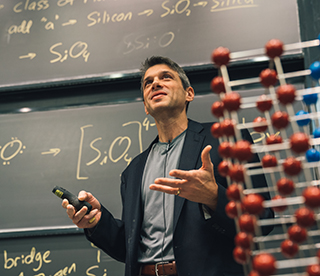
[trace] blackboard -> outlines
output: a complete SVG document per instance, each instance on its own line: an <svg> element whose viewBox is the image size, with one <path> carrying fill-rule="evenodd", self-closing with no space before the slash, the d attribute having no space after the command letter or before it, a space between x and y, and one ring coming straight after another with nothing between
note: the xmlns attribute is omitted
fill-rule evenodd
<svg viewBox="0 0 320 276"><path fill-rule="evenodd" d="M49 83L89 81L104 78L114 78L137 73L141 63L147 57L153 55L162 55L170 57L182 66L191 66L209 64L212 50L219 46L228 47L232 52L263 48L269 39L279 38L286 44L300 41L298 16L296 0L216 0L212 1L166 0L157 1L139 0L132 1L126 0L109 1L95 0L60 0L56 1L44 0L8 0L0 2L0 56L1 64L0 91L35 85L45 86Z"/></svg>
<svg viewBox="0 0 320 276"><path fill-rule="evenodd" d="M156 134L156 130L152 118L145 116L142 102L132 102L115 105L101 105L61 109L49 111L0 115L0 173L1 177L0 248L0 274L7 276L52 276L66 269L66 275L113 276L123 275L123 264L113 260L98 249L93 247L85 238L82 231L76 228L67 217L60 200L51 191L55 185L60 185L75 193L81 189L90 190L117 218L121 215L120 184L120 175L130 159L147 147ZM188 112L189 117L201 122L215 121L210 111L211 104L217 100L217 96L211 93L204 95L198 95L190 105ZM254 106L239 112L239 122L251 121L260 114ZM245 96L257 96L266 92L261 88L240 91ZM267 133L255 133L251 128L250 132L255 142L261 144ZM30 254L35 258L31 260ZM42 262L40 267L40 257Z"/></svg>
<svg viewBox="0 0 320 276"><path fill-rule="evenodd" d="M69 235L67 236L57 236L41 237L25 239L11 239L1 240L0 263L0 272L2 276L56 276L60 275L89 276L124 276L124 265L111 259L111 258L86 240L83 235Z"/></svg>
<svg viewBox="0 0 320 276"><path fill-rule="evenodd" d="M61 205L61 200L51 192L55 185L61 186L76 194L82 189L92 192L116 217L120 217L121 213L120 184L120 174L133 158L146 148L155 137L157 133L153 118L145 115L142 101L132 103L70 108L48 111L0 115L0 161L1 189L0 238L3 233L35 230L58 229L68 226L73 227L72 223L67 217ZM211 122L216 120L211 113L211 104L218 99L216 94L210 94L196 96L188 111L188 117L201 122ZM253 105L248 109L239 110L239 122L250 122L260 114ZM255 96L265 93L263 88L239 92L247 97L250 95ZM260 142L266 137L263 133L252 133L253 140Z"/></svg>
<svg viewBox="0 0 320 276"><path fill-rule="evenodd" d="M0 170L3 201L8 199L0 216L2 220L1 228L19 228L57 226L70 225L70 221L65 216L61 209L61 200L51 192L55 185L61 186L76 194L82 189L92 191L101 201L105 203L116 216L120 216L119 187L120 175L131 159L144 149L155 136L156 130L150 118L146 118L142 102L136 103L65 109L51 111L1 115L0 121L1 129L0 146L1 165ZM14 208L17 203L20 207Z"/></svg>

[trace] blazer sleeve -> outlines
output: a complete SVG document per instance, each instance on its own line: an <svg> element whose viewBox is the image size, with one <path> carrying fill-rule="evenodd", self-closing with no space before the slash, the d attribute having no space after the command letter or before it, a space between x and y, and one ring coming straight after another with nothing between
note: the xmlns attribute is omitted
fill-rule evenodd
<svg viewBox="0 0 320 276"><path fill-rule="evenodd" d="M121 262L125 262L125 243L124 226L122 221L114 218L110 212L106 208L102 206L101 209L102 213L101 218L97 225L92 229L85 229L84 231L87 239L101 249L110 256L115 259Z"/></svg>
<svg viewBox="0 0 320 276"><path fill-rule="evenodd" d="M126 252L125 231L125 227L123 217L122 220L114 218L112 214L103 206L101 206L101 212L102 210L101 218L98 223L94 228L90 229L85 229L84 231L87 239L93 243L102 250L110 256L115 259L121 262L125 262L126 258ZM121 177L121 190L122 190L124 186L123 181L123 177ZM123 195L123 190L122 193L122 201L124 200Z"/></svg>

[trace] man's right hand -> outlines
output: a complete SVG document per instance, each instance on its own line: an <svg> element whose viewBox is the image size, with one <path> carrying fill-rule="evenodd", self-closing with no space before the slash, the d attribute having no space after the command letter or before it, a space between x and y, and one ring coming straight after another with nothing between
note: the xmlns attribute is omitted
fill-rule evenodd
<svg viewBox="0 0 320 276"><path fill-rule="evenodd" d="M62 200L62 207L65 208L68 215L72 222L80 228L92 228L97 225L97 224L101 217L101 205L99 201L90 193L85 191L80 191L78 197L79 200L88 202L92 205L92 209L90 213L86 215L87 210L87 206L82 208L77 213L75 208L70 204L69 203L67 199Z"/></svg>

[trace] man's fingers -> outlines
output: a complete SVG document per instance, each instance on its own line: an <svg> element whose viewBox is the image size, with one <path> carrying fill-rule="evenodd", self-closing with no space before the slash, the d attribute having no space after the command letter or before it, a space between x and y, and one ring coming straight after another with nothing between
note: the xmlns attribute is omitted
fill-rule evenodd
<svg viewBox="0 0 320 276"><path fill-rule="evenodd" d="M75 214L75 208L70 204L69 203L66 207L66 211L69 218L72 219L73 219L73 218Z"/></svg>
<svg viewBox="0 0 320 276"><path fill-rule="evenodd" d="M183 179L187 179L186 174L187 172L179 170L174 170L169 173L172 176L179 178L180 179L166 178L158 178L154 180L155 184L168 186L170 187L174 187L174 188L184 183L186 181Z"/></svg>
<svg viewBox="0 0 320 276"><path fill-rule="evenodd" d="M81 191L80 191L78 195L78 199L82 201L88 201L88 199L91 194L92 197L91 193L89 196L89 193L83 190Z"/></svg>
<svg viewBox="0 0 320 276"><path fill-rule="evenodd" d="M148 187L152 190L155 191L163 192L169 194L177 194L177 190L178 192L179 188L173 188L175 187L160 185L152 184Z"/></svg>
<svg viewBox="0 0 320 276"><path fill-rule="evenodd" d="M68 204L69 206L69 201L67 199L63 199L62 203L62 207L66 209L67 209Z"/></svg>
<svg viewBox="0 0 320 276"><path fill-rule="evenodd" d="M213 166L210 155L210 152L212 148L209 144L208 146L206 146L203 150L201 154L202 168L203 169L207 170L212 168Z"/></svg>

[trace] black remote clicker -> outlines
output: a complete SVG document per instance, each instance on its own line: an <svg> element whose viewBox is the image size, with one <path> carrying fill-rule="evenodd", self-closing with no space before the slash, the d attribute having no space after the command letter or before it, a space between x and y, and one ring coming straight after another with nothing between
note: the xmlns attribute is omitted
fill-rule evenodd
<svg viewBox="0 0 320 276"><path fill-rule="evenodd" d="M87 213L86 214L90 213L90 212L92 208L91 204L85 201L81 201L74 195L65 189L61 187L57 186L56 185L52 191L52 192L60 198L63 199L67 199L71 205L73 205L78 212L82 207L86 206L88 209Z"/></svg>

